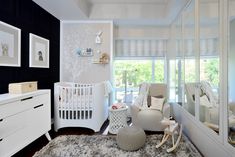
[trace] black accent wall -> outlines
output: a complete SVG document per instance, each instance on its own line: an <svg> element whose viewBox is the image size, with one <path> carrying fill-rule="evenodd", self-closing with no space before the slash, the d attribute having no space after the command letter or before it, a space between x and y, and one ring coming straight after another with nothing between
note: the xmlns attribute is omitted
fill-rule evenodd
<svg viewBox="0 0 235 157"><path fill-rule="evenodd" d="M12 67L0 66L0 94L8 92L8 84L15 82L34 81L38 81L38 89L51 89L53 97L53 88L54 82L59 82L59 70L60 36L60 21L56 18L43 9L31 0L0 0L0 21L10 24L21 29L21 67ZM47 39L50 41L50 68L29 68L29 33L32 33Z"/></svg>

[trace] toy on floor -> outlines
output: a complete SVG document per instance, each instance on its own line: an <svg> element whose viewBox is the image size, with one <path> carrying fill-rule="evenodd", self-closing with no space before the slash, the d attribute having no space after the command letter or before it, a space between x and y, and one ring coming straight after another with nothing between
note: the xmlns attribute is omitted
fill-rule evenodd
<svg viewBox="0 0 235 157"><path fill-rule="evenodd" d="M160 122L164 125L167 125L167 127L165 128L163 137L161 142L157 145L156 144L156 148L158 148L162 146L167 140L171 135L172 140L172 144L173 146L171 148L167 149L168 154L170 152L171 152L176 149L176 148L179 144L182 134L182 125L180 125L174 120L172 120L165 118ZM177 139L175 143L174 135L175 135L178 134L178 138Z"/></svg>

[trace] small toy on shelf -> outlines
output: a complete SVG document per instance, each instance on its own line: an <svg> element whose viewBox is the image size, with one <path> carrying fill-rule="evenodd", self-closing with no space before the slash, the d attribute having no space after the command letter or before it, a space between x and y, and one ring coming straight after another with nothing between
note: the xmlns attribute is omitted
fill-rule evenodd
<svg viewBox="0 0 235 157"><path fill-rule="evenodd" d="M106 53L101 53L99 59L95 60L96 59L93 59L93 63L96 64L108 64L109 62L109 55Z"/></svg>
<svg viewBox="0 0 235 157"><path fill-rule="evenodd" d="M107 53L102 53L99 59L100 61L100 63L104 63L104 64L109 62L109 57Z"/></svg>

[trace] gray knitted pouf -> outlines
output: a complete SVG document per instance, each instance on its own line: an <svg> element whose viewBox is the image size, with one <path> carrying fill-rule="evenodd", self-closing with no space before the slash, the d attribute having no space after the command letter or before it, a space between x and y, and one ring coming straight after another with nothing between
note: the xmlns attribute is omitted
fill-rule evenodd
<svg viewBox="0 0 235 157"><path fill-rule="evenodd" d="M120 148L124 150L131 151L132 151L136 150L140 148L144 145L146 140L146 136L144 130L141 128L134 126L127 126L129 127L122 128L118 130L117 137L116 136L117 143Z"/></svg>

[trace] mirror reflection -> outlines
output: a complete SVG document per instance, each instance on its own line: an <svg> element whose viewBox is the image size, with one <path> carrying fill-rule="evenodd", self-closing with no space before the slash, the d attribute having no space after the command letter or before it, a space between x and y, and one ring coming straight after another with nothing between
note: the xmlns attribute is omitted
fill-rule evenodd
<svg viewBox="0 0 235 157"><path fill-rule="evenodd" d="M194 15L195 9L195 1L192 1L189 6L185 9L183 13L184 15L184 25L183 29L184 37L184 62L185 66L184 70L185 78L184 82L185 88L184 107L188 112L194 116L195 116L195 93L196 73L196 61L195 42L195 13Z"/></svg>
<svg viewBox="0 0 235 157"><path fill-rule="evenodd" d="M182 93L183 93L182 89L183 75L182 70L183 58L182 41L182 18L183 17L179 16L175 23L175 42L174 42L176 54L175 59L175 100L178 104L182 105Z"/></svg>
<svg viewBox="0 0 235 157"><path fill-rule="evenodd" d="M231 145L235 146L235 87L235 69L234 71L235 63L235 21L235 0L229 0L229 29L230 27L228 34L229 32L229 39L228 58L228 141Z"/></svg>
<svg viewBox="0 0 235 157"><path fill-rule="evenodd" d="M220 63L219 52L219 2L218 0L205 0L200 2L200 82L198 87L200 104L199 110L200 114L200 121L210 128L218 133L219 131L219 66Z"/></svg>

